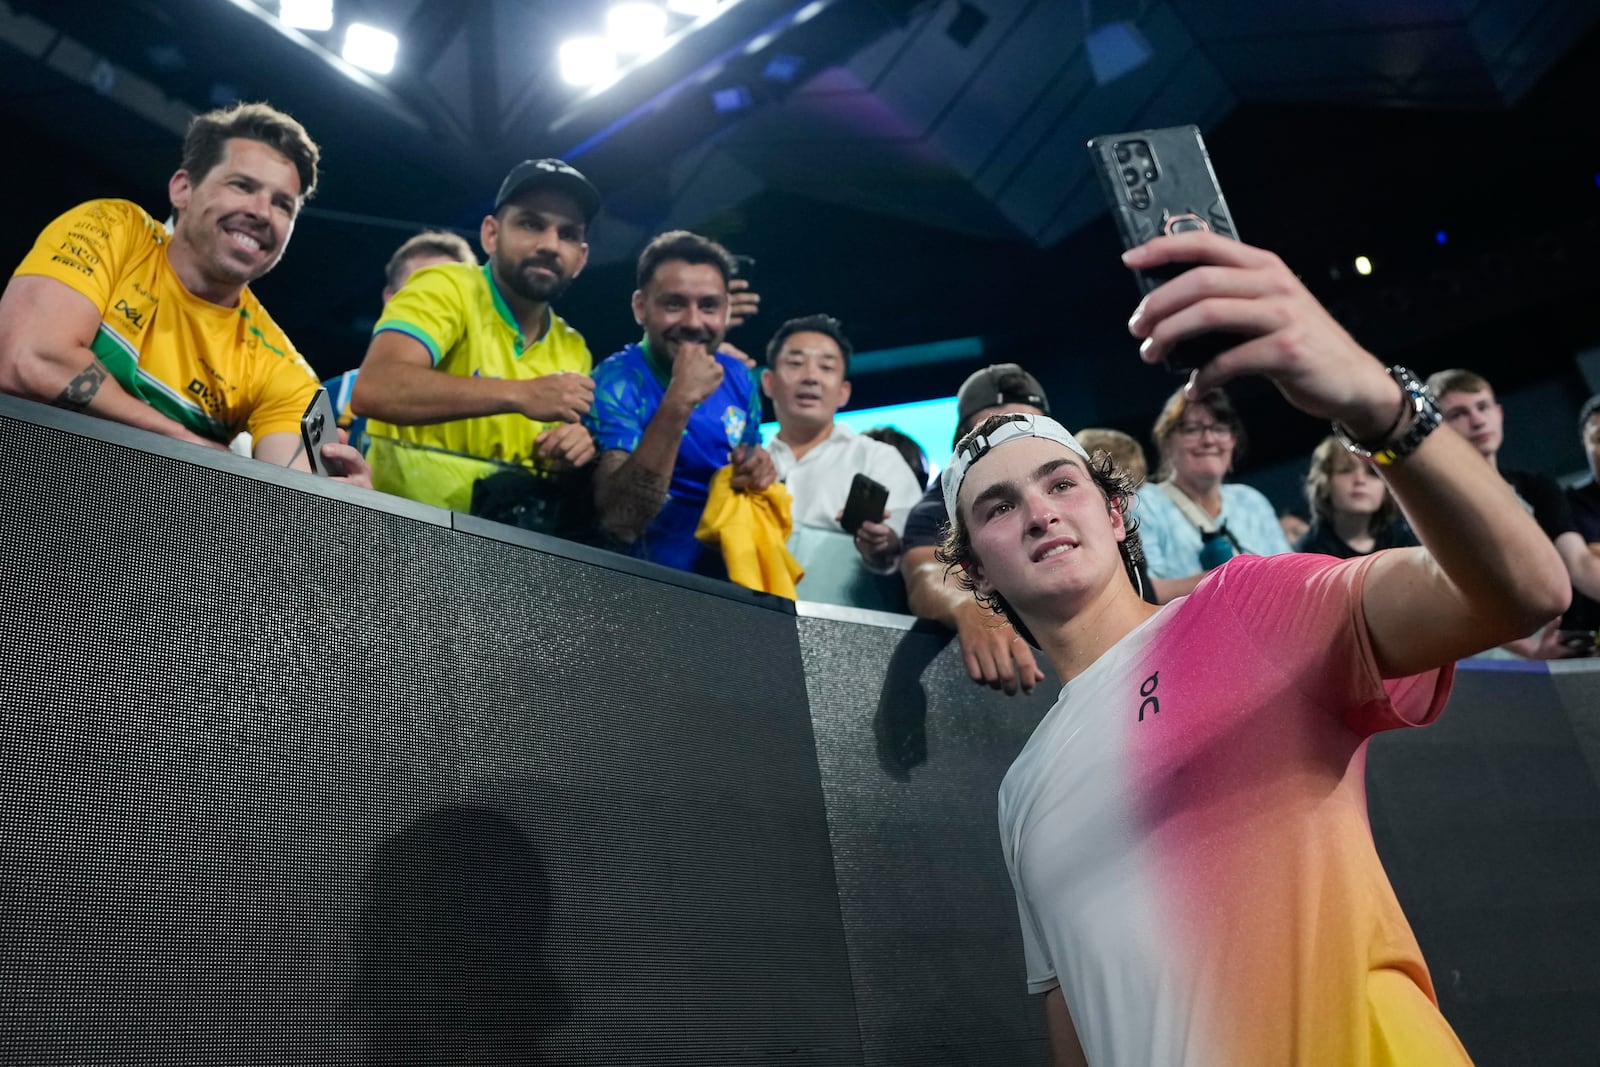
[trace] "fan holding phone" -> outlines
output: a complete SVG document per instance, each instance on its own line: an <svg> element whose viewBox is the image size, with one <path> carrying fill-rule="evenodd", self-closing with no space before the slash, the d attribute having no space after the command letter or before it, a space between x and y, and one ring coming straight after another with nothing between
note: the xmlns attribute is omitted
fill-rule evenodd
<svg viewBox="0 0 1600 1067"><path fill-rule="evenodd" d="M894 447L856 433L833 419L849 397L848 367L852 346L839 321L823 314L785 321L767 345L767 368L760 377L763 390L772 401L780 429L769 447L780 477L793 495L795 532L790 549L808 572L803 591L807 599L819 599L828 585L853 585L863 566L873 574L890 575L898 564L905 517L923 492L905 460ZM839 550L847 533L855 554Z"/></svg>

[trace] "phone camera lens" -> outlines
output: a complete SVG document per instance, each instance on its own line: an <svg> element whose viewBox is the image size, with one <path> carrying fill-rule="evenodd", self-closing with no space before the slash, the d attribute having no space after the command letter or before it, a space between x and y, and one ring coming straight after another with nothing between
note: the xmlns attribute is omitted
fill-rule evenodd
<svg viewBox="0 0 1600 1067"><path fill-rule="evenodd" d="M1150 198L1147 190L1140 188L1132 194L1131 201L1136 208L1143 209L1148 208L1150 204Z"/></svg>
<svg viewBox="0 0 1600 1067"><path fill-rule="evenodd" d="M1135 168L1129 167L1123 168L1123 174L1126 184L1132 186L1137 184L1139 180L1139 173Z"/></svg>
<svg viewBox="0 0 1600 1067"><path fill-rule="evenodd" d="M1115 146L1116 159L1120 163L1126 163L1130 162L1132 153L1126 144L1120 143Z"/></svg>
<svg viewBox="0 0 1600 1067"><path fill-rule="evenodd" d="M1147 145L1143 142L1134 142L1134 150L1140 157L1149 158L1149 150Z"/></svg>

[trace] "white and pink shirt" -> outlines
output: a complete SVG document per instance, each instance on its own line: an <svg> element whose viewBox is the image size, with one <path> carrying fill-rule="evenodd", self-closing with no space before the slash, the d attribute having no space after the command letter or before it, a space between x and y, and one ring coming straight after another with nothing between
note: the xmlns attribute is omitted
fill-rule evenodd
<svg viewBox="0 0 1600 1067"><path fill-rule="evenodd" d="M1367 816L1364 775L1367 738L1379 730L1430 723L1445 703L1453 669L1387 682L1379 676L1361 608L1361 588L1374 556L1345 561L1292 555L1236 558L1212 574L1192 593L1149 618L1066 686L1011 768L1000 789L1002 843L1018 897L1030 990L1042 993L1060 984L1089 1063L1206 1067L1437 1065L1470 1062L1440 1013L1426 965L1375 851Z"/></svg>

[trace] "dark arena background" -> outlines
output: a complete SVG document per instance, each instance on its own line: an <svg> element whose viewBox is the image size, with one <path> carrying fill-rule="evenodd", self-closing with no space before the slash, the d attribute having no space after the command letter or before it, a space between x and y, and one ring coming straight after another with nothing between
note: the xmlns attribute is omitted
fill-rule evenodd
<svg viewBox="0 0 1600 1067"><path fill-rule="evenodd" d="M995 830L997 785L1056 692L1011 699L971 683L948 631L895 614L787 601L0 395L0 1064L1041 1067L1049 1062L1038 998L1026 995L1016 905ZM688 227L753 258L762 311L729 338L754 355L784 319L820 311L841 317L855 344L854 409L941 400L985 364L1017 360L1039 377L1064 424L1118 428L1142 440L1177 378L1139 362L1125 325L1137 297L1083 146L1096 134L1187 123L1201 126L1243 238L1278 252L1364 346L1422 373L1463 366L1488 376L1505 406L1505 463L1570 481L1587 473L1575 418L1600 378L1600 5L1591 0L1284 0L704 0L700 14L672 12L667 45L586 86L569 83L557 58L563 40L599 32L608 5L567 0L334 0L327 29L291 27L278 0L0 0L0 107L8 152L0 257L7 278L49 220L91 197L128 197L162 218L184 130L198 111L264 99L300 118L323 149L321 182L280 265L252 287L323 379L360 365L379 309L385 261L423 226L476 235L506 169L528 157L572 160L604 193L585 272L555 306L601 358L639 336L629 308L637 253L654 233ZM1374 740L1368 770L1373 835L1431 969L1442 1008L1479 1067L1600 1066L1600 661L1471 660L1437 726ZM1233 472L1283 510L1304 509L1300 478L1327 425L1297 414L1263 381L1233 390L1251 445ZM341 38L358 22L394 35L391 69L344 55Z"/></svg>

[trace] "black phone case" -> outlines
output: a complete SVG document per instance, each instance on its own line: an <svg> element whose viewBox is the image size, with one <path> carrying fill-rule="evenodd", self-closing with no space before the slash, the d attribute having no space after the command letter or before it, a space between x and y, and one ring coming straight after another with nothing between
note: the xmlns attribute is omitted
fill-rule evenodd
<svg viewBox="0 0 1600 1067"><path fill-rule="evenodd" d="M339 441L337 419L325 389L318 389L301 420L302 443L311 469L317 475L326 476L330 473L321 455L321 446L326 443Z"/></svg>
<svg viewBox="0 0 1600 1067"><path fill-rule="evenodd" d="M883 513L888 497L888 488L865 475L857 473L852 481L841 519L841 527L852 536L857 532L864 521L877 521Z"/></svg>
<svg viewBox="0 0 1600 1067"><path fill-rule="evenodd" d="M1208 229L1235 240L1239 237L1198 128L1189 125L1098 136L1088 142L1089 153L1125 248L1130 249L1161 235ZM1173 349L1167 363L1173 371L1187 372L1240 342L1240 336L1221 333L1187 340ZM1135 273L1140 292L1145 294L1189 268L1180 266Z"/></svg>

